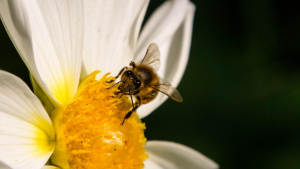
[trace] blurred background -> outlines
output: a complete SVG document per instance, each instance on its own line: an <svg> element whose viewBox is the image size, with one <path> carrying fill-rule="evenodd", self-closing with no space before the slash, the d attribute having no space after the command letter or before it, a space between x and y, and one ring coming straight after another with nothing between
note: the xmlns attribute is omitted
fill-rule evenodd
<svg viewBox="0 0 300 169"><path fill-rule="evenodd" d="M183 104L168 100L150 115L143 120L146 124L146 137L150 140L166 140L180 143L197 150L215 161L224 169L300 169L300 50L300 17L299 6L294 2L285 2L277 0L228 1L216 0L193 0L197 8L195 13L193 36L189 62L183 78L178 88L184 99ZM0 69L8 71L20 77L31 87L28 71L15 49L1 23L0 30ZM146 18L164 1L158 0L152 0L147 11Z"/></svg>

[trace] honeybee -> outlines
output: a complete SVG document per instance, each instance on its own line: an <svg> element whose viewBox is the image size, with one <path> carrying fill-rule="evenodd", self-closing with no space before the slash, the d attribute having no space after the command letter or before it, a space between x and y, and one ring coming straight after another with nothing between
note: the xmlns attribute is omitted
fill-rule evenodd
<svg viewBox="0 0 300 169"><path fill-rule="evenodd" d="M178 102L182 102L183 100L180 94L176 88L172 86L169 82L158 76L156 72L159 70L160 64L160 52L158 46L153 42L148 48L144 58L140 64L136 64L135 62L131 61L129 65L131 67L126 67L122 68L117 76L115 76L116 80L121 75L121 80L108 88L109 89L116 85L120 83L118 89L120 90L116 94L121 94L120 99L124 95L129 95L131 98L133 108L126 114L121 125L123 125L125 120L129 118L135 110L136 111L142 104L146 104L155 99L159 92L160 92L166 95L170 98ZM133 103L132 96L134 96L137 100L137 102ZM115 80L112 80L107 82L110 83Z"/></svg>

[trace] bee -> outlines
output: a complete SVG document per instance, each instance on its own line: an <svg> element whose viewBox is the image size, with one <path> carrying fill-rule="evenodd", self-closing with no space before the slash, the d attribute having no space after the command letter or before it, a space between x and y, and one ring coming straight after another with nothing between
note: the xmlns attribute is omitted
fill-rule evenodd
<svg viewBox="0 0 300 169"><path fill-rule="evenodd" d="M120 75L122 79L108 88L109 89L116 85L120 83L118 88L119 90L116 94L121 94L120 99L124 95L130 95L133 108L126 114L121 125L123 125L125 120L129 118L132 114L135 111L143 104L147 104L157 97L159 91L160 92L166 95L170 98L178 102L182 102L183 100L180 94L176 88L171 85L168 81L164 79L159 77L156 72L159 70L160 64L160 52L158 46L153 42L148 48L146 53L141 63L137 65L135 62L131 61L129 65L131 67L126 67L122 68L117 76L114 76L117 80ZM133 103L132 96L136 98L137 102ZM109 83L110 83L116 80L107 81Z"/></svg>

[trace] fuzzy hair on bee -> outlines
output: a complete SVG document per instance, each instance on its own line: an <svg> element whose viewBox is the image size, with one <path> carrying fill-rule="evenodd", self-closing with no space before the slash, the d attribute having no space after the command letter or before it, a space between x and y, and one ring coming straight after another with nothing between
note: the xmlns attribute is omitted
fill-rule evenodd
<svg viewBox="0 0 300 169"><path fill-rule="evenodd" d="M131 61L128 67L124 67L115 78L118 79L120 75L121 77L120 81L114 84L107 89L109 89L116 85L120 83L118 89L120 90L115 94L121 94L120 98L124 95L129 95L131 99L133 107L125 116L122 125L124 124L125 120L129 118L133 112L137 110L142 104L146 104L150 102L155 99L159 92L160 92L166 95L170 98L178 102L182 102L183 100L180 94L176 88L172 86L169 82L162 78L158 76L157 72L160 66L160 52L158 46L153 42L148 48L144 58L140 64L136 64L135 62ZM136 98L137 102L133 103L132 95ZM115 80L112 80L107 82L110 83Z"/></svg>

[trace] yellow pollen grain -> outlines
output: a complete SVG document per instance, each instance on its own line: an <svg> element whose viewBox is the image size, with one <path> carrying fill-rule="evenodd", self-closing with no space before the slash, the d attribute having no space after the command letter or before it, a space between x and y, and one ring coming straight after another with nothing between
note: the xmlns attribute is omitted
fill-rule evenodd
<svg viewBox="0 0 300 169"><path fill-rule="evenodd" d="M71 169L139 169L144 167L143 163L148 156L145 151L144 147L146 140L144 133L145 125L139 119L135 113L121 125L122 121L124 117L132 107L131 103L127 96L120 98L113 93L118 91L117 86L110 89L106 89L113 84L105 82L113 78L106 75L100 80L91 80L82 87L73 102L67 106L63 114L62 120L65 124L64 135L62 138L66 144L67 151L70 155L69 164Z"/></svg>

